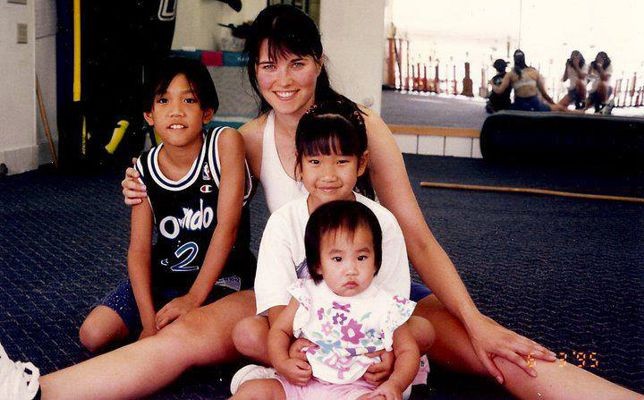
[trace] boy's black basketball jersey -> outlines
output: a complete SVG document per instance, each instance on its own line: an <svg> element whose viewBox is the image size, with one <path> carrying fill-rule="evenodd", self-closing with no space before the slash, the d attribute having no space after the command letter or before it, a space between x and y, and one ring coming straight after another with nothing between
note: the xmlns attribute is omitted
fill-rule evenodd
<svg viewBox="0 0 644 400"><path fill-rule="evenodd" d="M204 143L197 159L186 176L177 181L173 181L164 176L159 166L158 157L163 144L144 152L137 161L136 168L147 188L147 192L153 213L157 239L153 247L152 262L152 276L154 287L161 288L189 289L199 273L217 223L217 212L220 165L217 147L219 136L224 127L218 127L206 133ZM248 287L253 283L255 268L254 256L249 251L249 216L247 203L252 191L252 182L248 166L246 166L246 185L243 209L237 239L217 283L237 290Z"/></svg>

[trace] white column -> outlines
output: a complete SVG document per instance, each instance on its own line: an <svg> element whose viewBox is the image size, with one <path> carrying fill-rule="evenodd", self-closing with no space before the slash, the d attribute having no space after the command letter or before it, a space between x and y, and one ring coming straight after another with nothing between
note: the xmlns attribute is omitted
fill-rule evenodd
<svg viewBox="0 0 644 400"><path fill-rule="evenodd" d="M368 106L374 110L380 112L381 101L382 67L384 56L384 18L385 0L322 0L320 7L320 29L322 36L322 41L328 61L327 66L333 87L338 91L354 101Z"/></svg>

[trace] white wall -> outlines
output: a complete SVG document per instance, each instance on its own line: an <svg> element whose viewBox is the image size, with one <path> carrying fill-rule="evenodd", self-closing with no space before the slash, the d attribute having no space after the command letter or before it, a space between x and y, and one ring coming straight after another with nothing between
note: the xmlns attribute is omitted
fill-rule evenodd
<svg viewBox="0 0 644 400"><path fill-rule="evenodd" d="M0 109L0 163L5 163L11 174L33 169L38 166L37 155L35 116L35 54L34 1L28 1L27 5L11 4L6 1L0 1L0 89L2 105ZM28 44L16 44L17 23L28 23Z"/></svg>
<svg viewBox="0 0 644 400"><path fill-rule="evenodd" d="M384 18L385 0L322 0L321 4L320 17L320 28L323 44L328 61L327 65L333 86L337 90L351 99L359 103L364 104L379 112L381 103L382 67L384 52Z"/></svg>

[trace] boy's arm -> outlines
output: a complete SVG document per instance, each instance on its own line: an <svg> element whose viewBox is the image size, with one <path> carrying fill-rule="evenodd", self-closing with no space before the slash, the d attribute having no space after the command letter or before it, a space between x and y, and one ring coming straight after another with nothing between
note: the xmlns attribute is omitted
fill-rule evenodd
<svg viewBox="0 0 644 400"><path fill-rule="evenodd" d="M394 332L393 341L393 346L395 357L394 369L390 377L372 393L370 397L375 397L382 395L389 399L400 399L403 391L411 384L418 371L420 362L420 357L419 350L413 337L406 323L397 328Z"/></svg>
<svg viewBox="0 0 644 400"><path fill-rule="evenodd" d="M281 312L271 326L268 339L268 351L271 362L275 369L292 383L301 386L305 385L311 378L311 367L307 362L299 359L289 357L289 349L293 335L293 323L296 312L299 306L298 301L292 298L288 305Z"/></svg>
<svg viewBox="0 0 644 400"><path fill-rule="evenodd" d="M212 237L201 269L189 292L185 295L174 299L164 306L156 315L157 329L161 329L172 321L203 304L224 267L231 250L236 240L242 209L245 185L245 169L243 140L237 131L230 129L225 129L220 134L217 150L219 154L221 165L221 174L217 206L217 224Z"/></svg>
<svg viewBox="0 0 644 400"><path fill-rule="evenodd" d="M149 202L145 201L132 207L131 216L131 235L128 253L128 274L141 319L143 330L141 337L148 336L155 333L155 313L152 296L151 287L151 261L153 221L152 212Z"/></svg>

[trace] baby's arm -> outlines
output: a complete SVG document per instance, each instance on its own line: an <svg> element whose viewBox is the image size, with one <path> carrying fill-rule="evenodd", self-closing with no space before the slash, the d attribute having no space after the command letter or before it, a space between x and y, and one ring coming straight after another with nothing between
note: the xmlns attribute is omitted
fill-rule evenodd
<svg viewBox="0 0 644 400"><path fill-rule="evenodd" d="M235 130L226 129L220 133L218 144L218 151L221 163L221 174L217 206L217 224L212 237L201 269L195 281L186 295L174 299L167 304L156 315L157 329L161 329L174 320L203 304L224 267L230 252L236 240L242 210L245 182L244 148L241 136Z"/></svg>
<svg viewBox="0 0 644 400"><path fill-rule="evenodd" d="M292 383L298 385L303 386L307 384L311 377L311 367L307 362L299 359L289 357L289 349L293 335L293 321L299 304L295 299L291 299L290 303L283 310L272 324L269 332L268 345L268 351L271 362L275 369Z"/></svg>
<svg viewBox="0 0 644 400"><path fill-rule="evenodd" d="M383 396L387 399L401 399L403 391L411 384L419 369L420 357L419 350L409 328L406 323L397 328L394 332L393 341L393 346L395 357L394 369L390 377L372 393L371 397Z"/></svg>
<svg viewBox="0 0 644 400"><path fill-rule="evenodd" d="M140 338L156 334L155 321L155 313L151 290L151 262L152 234L153 222L152 211L149 202L146 201L132 207L131 218L131 235L127 258L128 262L128 273L140 316L143 329Z"/></svg>

